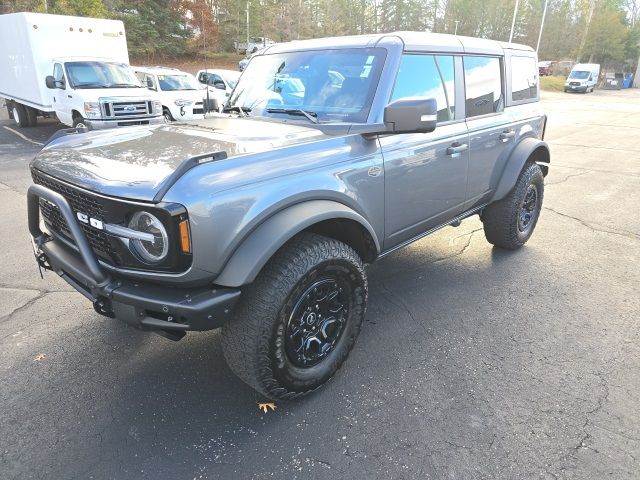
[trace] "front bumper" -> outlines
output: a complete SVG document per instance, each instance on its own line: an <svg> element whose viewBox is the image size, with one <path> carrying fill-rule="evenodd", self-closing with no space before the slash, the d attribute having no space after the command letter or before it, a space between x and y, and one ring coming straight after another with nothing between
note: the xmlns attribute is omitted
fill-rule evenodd
<svg viewBox="0 0 640 480"><path fill-rule="evenodd" d="M90 130L98 130L125 126L140 125L152 125L165 123L163 116L156 116L154 117L149 117L125 119L115 119L103 120L85 119L84 122Z"/></svg>
<svg viewBox="0 0 640 480"><path fill-rule="evenodd" d="M588 85L580 86L565 85L564 88L565 92L584 92L588 89Z"/></svg>
<svg viewBox="0 0 640 480"><path fill-rule="evenodd" d="M194 288L180 288L136 281L105 272L98 262L66 199L56 192L40 185L31 185L28 190L28 215L29 229L35 245L36 260L41 268L53 270L73 287L93 302L95 310L100 314L116 318L143 330L154 330L179 339L188 330L202 331L220 327L231 317L233 309L240 295L240 290L210 286ZM40 230L40 211L39 198L43 198L57 206L67 223L77 249L68 247Z"/></svg>

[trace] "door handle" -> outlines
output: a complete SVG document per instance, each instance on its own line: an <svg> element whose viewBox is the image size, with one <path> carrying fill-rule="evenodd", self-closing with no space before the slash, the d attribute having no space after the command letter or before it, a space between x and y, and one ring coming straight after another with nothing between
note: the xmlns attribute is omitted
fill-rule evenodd
<svg viewBox="0 0 640 480"><path fill-rule="evenodd" d="M72 95L68 95L67 94L68 98L73 98Z"/></svg>
<svg viewBox="0 0 640 480"><path fill-rule="evenodd" d="M468 149L468 144L461 144L457 142L456 142L451 145L451 146L447 148L446 153L448 155L453 156L458 154Z"/></svg>
<svg viewBox="0 0 640 480"><path fill-rule="evenodd" d="M515 130L505 130L500 134L499 138L504 142L508 141L509 139L514 137L516 133Z"/></svg>

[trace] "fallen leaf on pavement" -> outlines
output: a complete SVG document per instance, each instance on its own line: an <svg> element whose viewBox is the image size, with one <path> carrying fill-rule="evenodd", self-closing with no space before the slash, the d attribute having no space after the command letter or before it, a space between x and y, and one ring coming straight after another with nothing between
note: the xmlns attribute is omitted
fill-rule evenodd
<svg viewBox="0 0 640 480"><path fill-rule="evenodd" d="M265 413L267 413L270 408L273 412L276 408L276 405L273 403L258 403L258 408L264 412Z"/></svg>
<svg viewBox="0 0 640 480"><path fill-rule="evenodd" d="M45 359L47 355L43 353L41 353L35 356L33 361L35 362L44 360Z"/></svg>

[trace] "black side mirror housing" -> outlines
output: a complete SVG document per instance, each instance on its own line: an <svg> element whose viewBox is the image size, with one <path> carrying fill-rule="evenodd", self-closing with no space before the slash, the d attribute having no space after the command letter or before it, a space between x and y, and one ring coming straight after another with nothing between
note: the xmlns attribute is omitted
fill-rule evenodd
<svg viewBox="0 0 640 480"><path fill-rule="evenodd" d="M411 97L399 99L385 106L383 119L388 133L398 134L407 133L428 133L434 131L436 127L437 117L437 103L435 99L422 97Z"/></svg>
<svg viewBox="0 0 640 480"><path fill-rule="evenodd" d="M53 76L49 75L50 76L46 76L45 81L46 86L48 89L52 89L56 88L56 83Z"/></svg>

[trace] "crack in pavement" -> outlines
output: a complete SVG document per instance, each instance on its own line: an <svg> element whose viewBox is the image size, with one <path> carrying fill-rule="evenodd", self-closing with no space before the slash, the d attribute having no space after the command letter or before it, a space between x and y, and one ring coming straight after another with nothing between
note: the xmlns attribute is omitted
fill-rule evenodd
<svg viewBox="0 0 640 480"><path fill-rule="evenodd" d="M565 182L572 178L585 175L590 173L592 173L588 171L584 171L575 174L571 174L567 176L563 179L558 181L552 182L546 182L545 180L545 187L553 185L557 185Z"/></svg>
<svg viewBox="0 0 640 480"><path fill-rule="evenodd" d="M550 207L545 206L543 209L550 211L560 216L571 219L579 223L593 231L603 233L621 236L627 238L634 240L640 240L640 235L633 232L608 229L600 224L592 223L586 221L577 217L572 216L558 211Z"/></svg>
<svg viewBox="0 0 640 480"><path fill-rule="evenodd" d="M631 172L627 171L614 171L602 169L598 169L575 165L570 164L554 163L552 168L563 168L579 170L583 170L589 172L594 172L610 174L615 175L621 175L625 177L640 177L640 173Z"/></svg>
<svg viewBox="0 0 640 480"><path fill-rule="evenodd" d="M51 292L45 292L39 291L39 294L22 305L18 306L9 313L1 317L0 318L0 323L4 323L5 321L10 320L12 316L30 307L36 302L41 299L45 296Z"/></svg>

